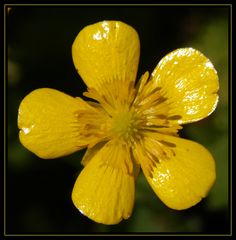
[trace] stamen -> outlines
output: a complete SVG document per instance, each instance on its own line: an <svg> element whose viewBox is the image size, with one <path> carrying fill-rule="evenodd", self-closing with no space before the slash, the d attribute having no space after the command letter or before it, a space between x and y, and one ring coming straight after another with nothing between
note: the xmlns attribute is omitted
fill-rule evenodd
<svg viewBox="0 0 236 240"><path fill-rule="evenodd" d="M91 88L83 95L97 101L90 104L91 108L89 111L79 111L75 113L81 129L80 134L82 143L91 147L102 141L105 142L111 140L119 141L126 144L118 149L122 152L130 152L126 148L134 149L137 144L154 133L158 133L177 136L178 130L182 128L179 124L181 117L180 115L171 114L171 109L170 102L161 88L156 86L155 82L148 80L149 74L147 71L141 78L136 87L133 81L127 82L114 79L105 81L96 89ZM170 156L175 154L174 149L174 144L160 140L152 144L154 149L145 149L148 153L148 158L151 159L149 167L151 169L163 159L169 159ZM132 170L126 161L124 169ZM130 153L126 160L132 162L132 157Z"/></svg>

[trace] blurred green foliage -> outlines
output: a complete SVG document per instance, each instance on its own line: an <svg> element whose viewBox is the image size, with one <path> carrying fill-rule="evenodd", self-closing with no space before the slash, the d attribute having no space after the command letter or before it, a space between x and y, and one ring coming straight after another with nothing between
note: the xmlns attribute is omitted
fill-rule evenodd
<svg viewBox="0 0 236 240"><path fill-rule="evenodd" d="M7 159L6 231L11 234L46 233L62 234L98 233L102 232L111 233L139 232L166 233L229 233L228 190L229 173L228 169L229 159L228 144L228 95L229 69L228 65L229 51L229 9L223 6L219 7L210 6L206 7L190 6L120 7L45 7L13 6L7 17L6 25L8 56L7 122L7 136L8 140ZM71 46L75 37L84 26L106 19L114 19L123 21L131 25L138 31L141 42L141 56L138 77L147 70L151 71L163 56L174 49L182 47L193 47L203 52L213 63L218 72L220 81L220 99L216 111L209 117L199 122L186 125L181 133L183 137L199 142L211 151L216 161L217 169L217 179L215 185L207 198L197 205L187 210L177 211L167 208L156 196L141 173L137 180L135 208L130 219L113 226L107 226L95 223L80 214L73 206L70 195L75 180L81 169L80 161L85 151L83 151L55 160L44 160L40 159L25 149L18 140L17 113L19 105L24 96L33 90L42 87L51 87L65 92L73 96L81 96L86 87L77 74L74 68L71 57Z"/></svg>

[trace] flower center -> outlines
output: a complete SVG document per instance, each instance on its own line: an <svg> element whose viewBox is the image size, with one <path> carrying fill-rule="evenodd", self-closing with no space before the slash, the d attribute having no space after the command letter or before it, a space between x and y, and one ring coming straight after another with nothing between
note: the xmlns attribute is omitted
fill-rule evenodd
<svg viewBox="0 0 236 240"><path fill-rule="evenodd" d="M93 104L93 107L101 114L96 117L91 117L91 122L94 122L95 127L88 126L85 130L90 129L91 134L95 135L95 131L100 137L102 134L104 140L116 138L120 138L128 144L135 144L142 141L143 138L154 132L171 135L177 135L178 130L182 127L178 124L182 117L171 113L171 103L165 95L165 93L162 88L158 87L154 81L148 81L149 77L148 71L141 78L136 86L131 82L128 83L122 80L118 80L103 82L98 89L90 88L83 95L87 97L96 100L99 104ZM85 125L91 125L87 121Z"/></svg>
<svg viewBox="0 0 236 240"><path fill-rule="evenodd" d="M127 140L127 139L137 131L136 121L135 120L135 116L132 112L127 110L128 111L123 111L118 113L113 116L112 121L112 132L114 135L115 136L122 137Z"/></svg>

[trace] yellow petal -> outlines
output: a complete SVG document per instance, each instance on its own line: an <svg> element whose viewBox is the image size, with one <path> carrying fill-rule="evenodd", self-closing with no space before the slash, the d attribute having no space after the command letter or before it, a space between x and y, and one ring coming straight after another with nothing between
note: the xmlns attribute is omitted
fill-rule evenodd
<svg viewBox="0 0 236 240"><path fill-rule="evenodd" d="M147 180L154 191L157 195L168 207L179 210L188 208L198 203L202 198L206 196L208 192L214 183L216 176L214 160L212 156L204 147L197 143L176 137L165 135L156 134L156 138L148 138L147 137L141 148L145 150L141 152L139 148L136 149L136 154L141 164L141 167Z"/></svg>
<svg viewBox="0 0 236 240"><path fill-rule="evenodd" d="M166 55L158 64L154 70L151 77L153 84L151 91L155 87L161 88L162 96L168 99L168 103L171 109L168 115L181 115L181 119L178 123L186 123L196 121L208 116L209 114L213 112L216 107L218 100L217 92L219 88L219 85L217 73L212 63L203 54L196 50L191 48L181 48L183 49L178 49Z"/></svg>
<svg viewBox="0 0 236 240"><path fill-rule="evenodd" d="M72 194L72 198L74 205L78 208L80 212L96 222L106 224L114 224L118 223L123 219L129 218L132 212L134 201L135 190L133 168L129 153L126 145L121 144L118 142L108 142L87 164L78 177L74 186Z"/></svg>
<svg viewBox="0 0 236 240"><path fill-rule="evenodd" d="M18 126L20 129L19 137L21 142L26 148L42 158L54 158L70 154L78 150L82 147L79 142L79 124L78 119L75 113L79 110L88 108L88 104L81 99L72 97L54 89L42 88L34 91L27 95L22 101L19 108L18 119Z"/></svg>
<svg viewBox="0 0 236 240"><path fill-rule="evenodd" d="M72 55L75 67L83 80L88 87L98 89L104 82L119 81L125 81L128 83L131 81L135 81L137 72L140 50L139 38L137 33L131 26L119 21L103 21L86 27L80 31L75 40L72 47Z"/></svg>
<svg viewBox="0 0 236 240"><path fill-rule="evenodd" d="M82 165L85 166L86 166L89 161L95 156L100 149L104 146L105 142L99 142L99 143L92 147L93 148L88 148L85 153L81 162Z"/></svg>

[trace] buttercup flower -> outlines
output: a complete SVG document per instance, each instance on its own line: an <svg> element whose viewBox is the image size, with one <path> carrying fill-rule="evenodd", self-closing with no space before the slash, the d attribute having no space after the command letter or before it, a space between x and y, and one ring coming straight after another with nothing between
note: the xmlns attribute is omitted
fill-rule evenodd
<svg viewBox="0 0 236 240"><path fill-rule="evenodd" d="M18 123L20 130L19 136L22 144L28 149L41 158L50 159L64 156L84 148L88 148L82 160L84 166L75 183L72 193L73 202L80 212L96 222L106 224L115 224L130 217L133 208L135 195L135 181L141 168L148 182L158 197L170 208L179 210L188 208L198 203L208 193L216 178L214 158L201 144L180 138L178 134L182 124L194 122L204 118L215 110L218 100L217 93L219 86L217 73L212 64L203 54L192 48L180 48L166 55L158 64L150 76L148 72L142 75L139 81L135 83L138 66L140 50L139 38L137 32L127 24L117 21L104 21L85 27L77 36L72 47L72 55L75 67L88 88L84 95L92 100L86 102L78 97L72 97L54 89L44 88L35 90L27 95L22 101L19 108Z"/></svg>

